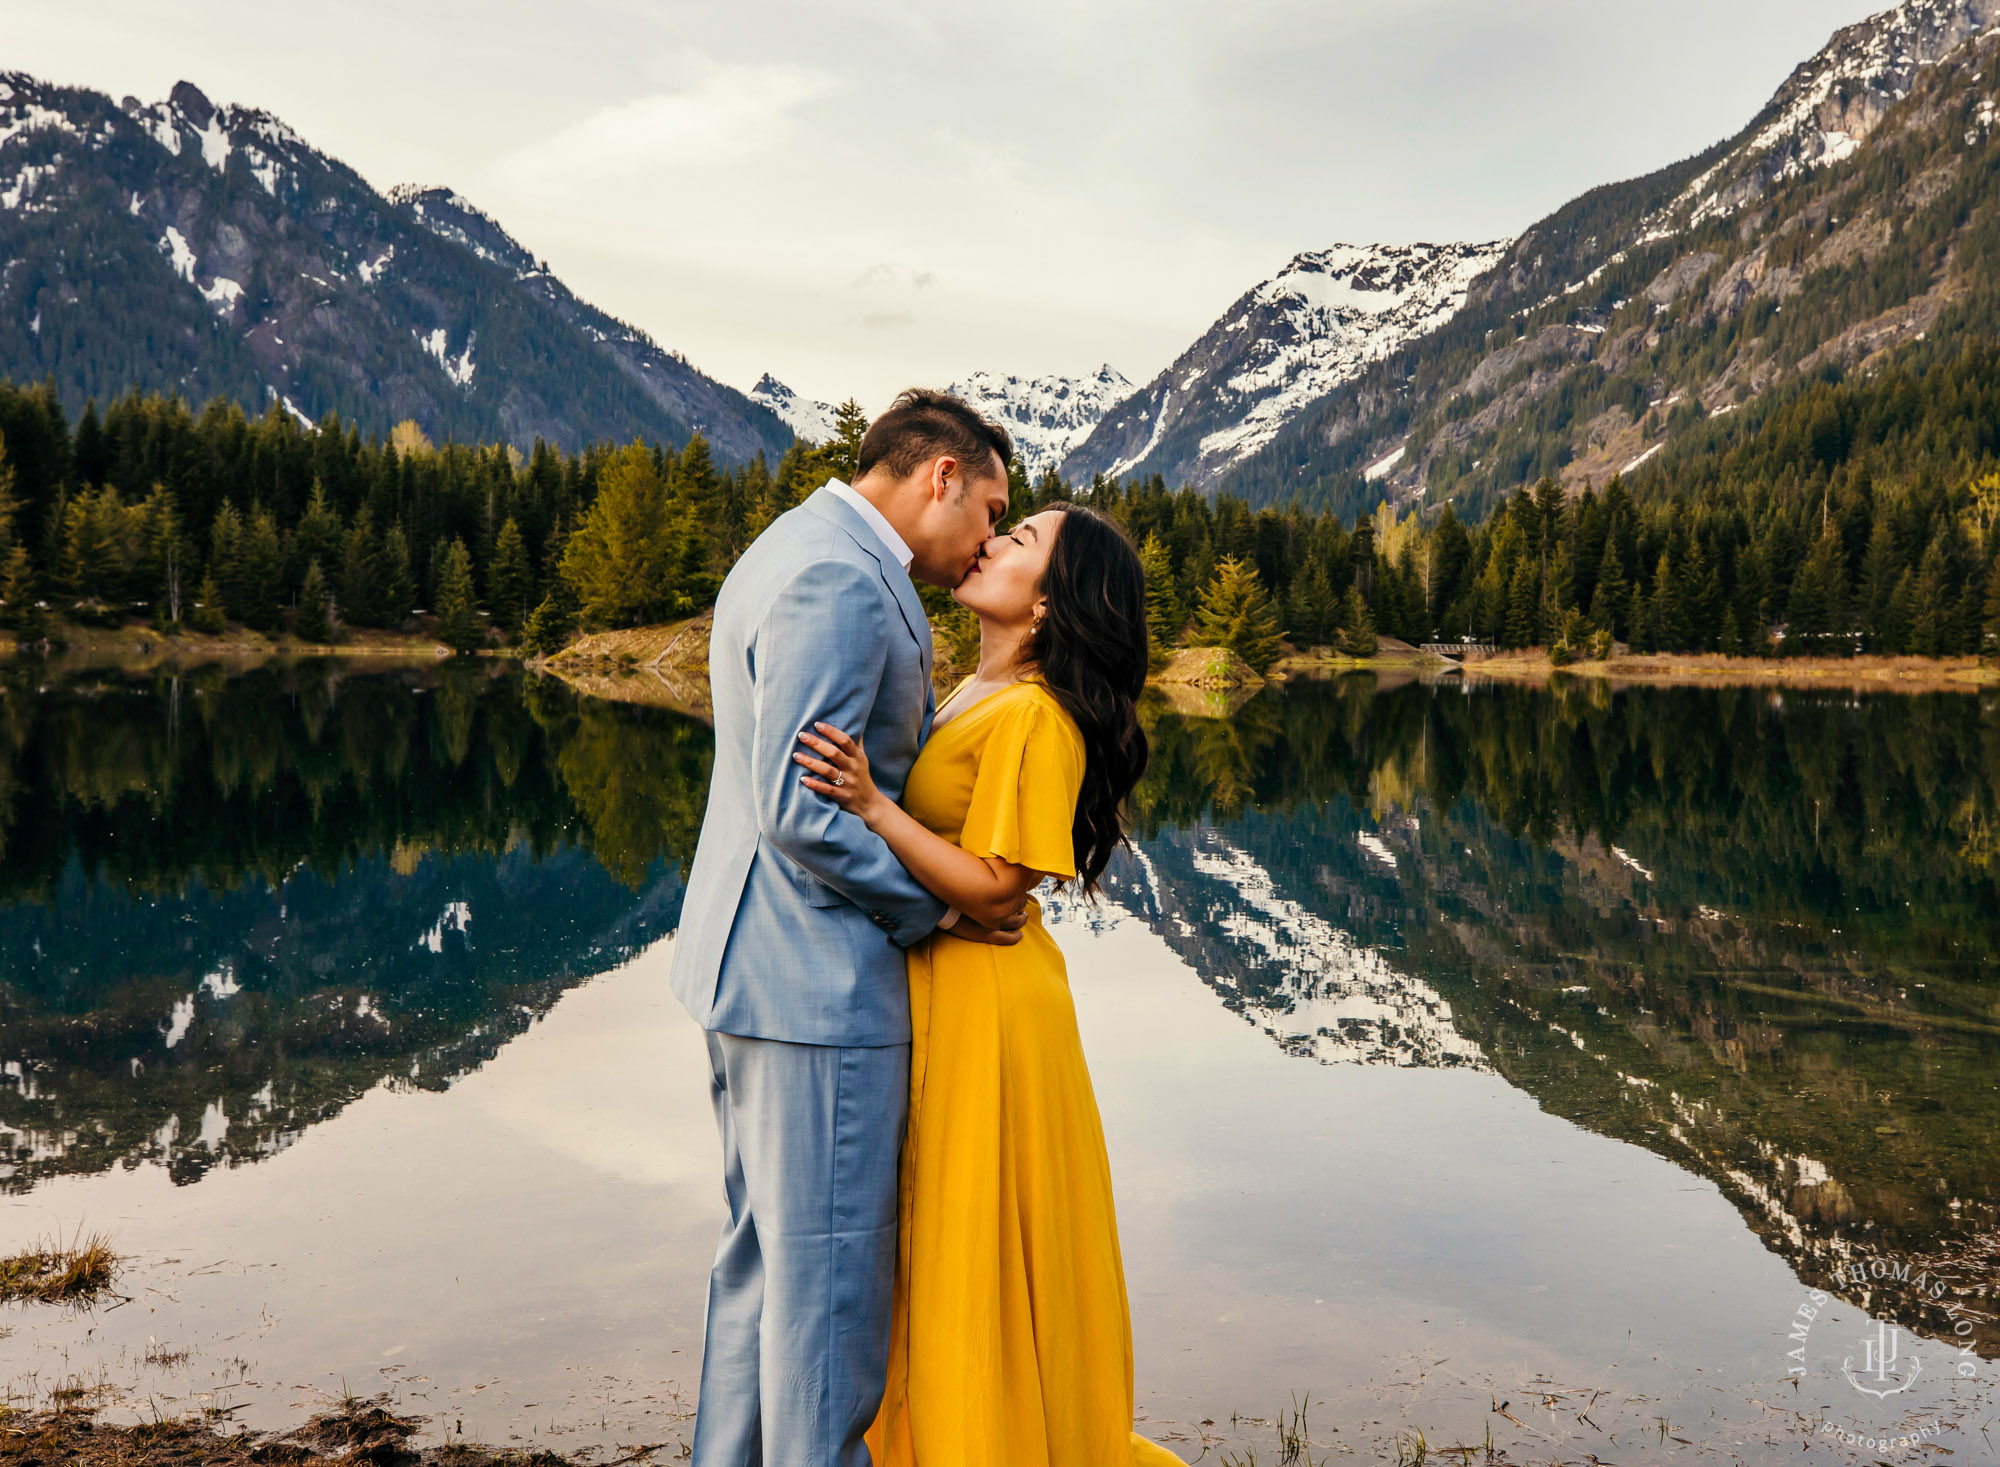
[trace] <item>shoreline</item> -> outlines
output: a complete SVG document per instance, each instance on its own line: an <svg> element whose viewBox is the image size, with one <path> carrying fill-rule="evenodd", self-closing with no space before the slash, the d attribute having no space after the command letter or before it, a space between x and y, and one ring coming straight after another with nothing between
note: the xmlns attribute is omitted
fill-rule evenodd
<svg viewBox="0 0 2000 1467"><path fill-rule="evenodd" d="M1551 682L1560 677L1598 679L1616 686L1751 687L1803 690L1826 689L1865 692L1927 693L1948 692L1974 693L2000 684L2000 663L1974 658L1873 657L1780 659L1729 657L1722 654L1630 654L1601 661L1580 661L1558 666L1539 648L1461 663L1457 669L1467 678L1507 682Z"/></svg>
<svg viewBox="0 0 2000 1467"><path fill-rule="evenodd" d="M372 1464L401 1467L622 1467L684 1452L680 1437L614 1452L556 1453L545 1447L500 1447L448 1435L441 1445L420 1444L430 1417L397 1413L390 1398L350 1399L289 1431L223 1430L233 1408L215 1408L127 1424L101 1423L85 1388L52 1409L31 1411L0 1407L0 1430L9 1439L4 1452L9 1461L89 1467L264 1467L274 1463L305 1467L315 1463Z"/></svg>
<svg viewBox="0 0 2000 1467"><path fill-rule="evenodd" d="M1156 672L1147 683L1190 711L1218 717L1271 684L1365 672L1413 677L1461 676L1469 681L1552 684L1562 678L1595 680L1612 686L1727 687L1905 693L1976 692L2000 685L2000 658L1896 656L1758 658L1709 653L1628 654L1556 665L1543 648L1517 649L1462 661L1427 655L1399 644L1372 658L1354 658L1317 649L1288 651L1261 677L1241 667L1241 679L1190 683ZM664 708L711 722L706 641L712 610L695 617L660 625L585 634L556 654L536 658L515 646L482 648L469 656L518 660L531 670L554 676L588 697ZM225 634L163 633L144 623L108 629L64 624L52 630L49 660L73 664L251 663L316 658L440 661L459 655L429 635L355 628L334 644L305 643L233 626ZM947 689L959 675L938 646L934 658L937 684ZM0 656L31 656L35 649L0 633Z"/></svg>
<svg viewBox="0 0 2000 1467"><path fill-rule="evenodd" d="M44 642L23 644L7 633L0 633L0 656L22 657L40 655L51 661L73 663L259 662L273 660L336 657L440 661L458 654L427 634L350 629L338 643L308 643L286 636L270 636L236 625L216 635L184 630L166 634L143 622L112 628L63 623L51 627ZM472 656L519 657L514 647L481 649Z"/></svg>

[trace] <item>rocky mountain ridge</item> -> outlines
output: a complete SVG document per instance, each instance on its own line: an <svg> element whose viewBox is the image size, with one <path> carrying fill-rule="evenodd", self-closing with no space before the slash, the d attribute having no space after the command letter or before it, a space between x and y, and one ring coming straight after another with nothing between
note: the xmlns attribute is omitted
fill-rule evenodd
<svg viewBox="0 0 2000 1467"><path fill-rule="evenodd" d="M835 409L833 405L801 396L767 372L759 380L748 394L751 400L765 407L781 419L798 437L814 443L822 443L836 436Z"/></svg>
<svg viewBox="0 0 2000 1467"><path fill-rule="evenodd" d="M1075 446L1084 441L1110 411L1132 394L1133 384L1108 363L1081 378L1052 374L1031 378L978 370L947 388L1008 429L1030 479L1059 468Z"/></svg>
<svg viewBox="0 0 2000 1467"><path fill-rule="evenodd" d="M254 412L273 402L309 422L331 412L374 432L412 418L431 436L509 442L525 449L537 436L572 450L594 440L641 436L679 442L699 429L729 461L782 452L793 435L767 410L575 296L492 220L446 189L399 189L386 196L264 110L215 104L185 81L163 102L148 104L0 73L0 372L18 379L52 376L70 408L136 388L179 390L195 404L226 395Z"/></svg>
<svg viewBox="0 0 2000 1467"><path fill-rule="evenodd" d="M1346 245L1298 254L1280 273L1249 291L1165 371L1107 415L1063 463L1072 478L1160 473L1171 483L1207 487L1272 441L1298 413L1407 342L1434 329L1461 309L1470 283L1500 259L1509 241L1484 244Z"/></svg>
<svg viewBox="0 0 2000 1467"><path fill-rule="evenodd" d="M1260 504L1302 498L1362 513L1385 497L1398 504L1454 502L1462 515L1478 517L1503 493L1552 473L1574 490L1728 441L1781 396L1820 371L1870 370L1896 351L1939 351L2000 324L1980 261L2000 182L1993 174L1995 0L1912 0L1845 30L1795 72L1743 131L1699 155L1640 178L1595 189L1532 227L1468 290L1463 310L1424 337L1410 341L1299 413L1263 449L1211 483Z"/></svg>

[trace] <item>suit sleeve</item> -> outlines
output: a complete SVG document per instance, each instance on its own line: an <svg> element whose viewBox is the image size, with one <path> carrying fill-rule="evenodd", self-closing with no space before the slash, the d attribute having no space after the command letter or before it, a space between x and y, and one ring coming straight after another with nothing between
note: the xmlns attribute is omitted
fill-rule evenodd
<svg viewBox="0 0 2000 1467"><path fill-rule="evenodd" d="M876 576L849 562L826 560L807 565L776 597L757 634L754 667L756 711L752 766L760 835L781 853L867 913L899 945L907 947L929 935L948 908L916 882L880 838L857 817L800 785L797 735L817 719L851 732L864 728L880 690L891 652L907 632Z"/></svg>

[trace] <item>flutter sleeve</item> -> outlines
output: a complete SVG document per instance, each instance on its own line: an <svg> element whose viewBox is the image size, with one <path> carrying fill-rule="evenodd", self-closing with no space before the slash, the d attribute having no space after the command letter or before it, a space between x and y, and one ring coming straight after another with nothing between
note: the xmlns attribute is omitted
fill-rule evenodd
<svg viewBox="0 0 2000 1467"><path fill-rule="evenodd" d="M1073 723L1054 701L1038 691L1004 712L981 751L971 799L961 833L960 846L975 855L995 857L1029 869L1063 877L1075 876L1072 830L1084 767L1083 743Z"/></svg>

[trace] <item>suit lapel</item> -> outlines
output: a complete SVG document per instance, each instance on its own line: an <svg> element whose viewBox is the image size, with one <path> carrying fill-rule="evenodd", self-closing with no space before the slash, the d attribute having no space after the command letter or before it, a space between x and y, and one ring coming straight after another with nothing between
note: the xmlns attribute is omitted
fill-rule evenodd
<svg viewBox="0 0 2000 1467"><path fill-rule="evenodd" d="M809 496L802 507L844 530L876 563L882 579L896 601L908 631L918 651L926 688L925 733L926 737L935 702L931 691L932 643L928 621L913 582L907 571L887 554L878 537L856 513L836 495L821 489Z"/></svg>

